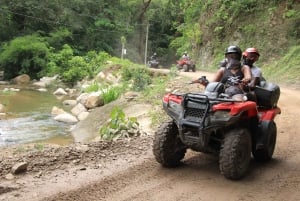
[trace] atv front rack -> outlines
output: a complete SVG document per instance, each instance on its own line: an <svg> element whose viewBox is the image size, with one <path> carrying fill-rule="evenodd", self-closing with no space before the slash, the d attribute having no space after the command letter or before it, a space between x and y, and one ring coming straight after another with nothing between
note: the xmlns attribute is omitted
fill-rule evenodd
<svg viewBox="0 0 300 201"><path fill-rule="evenodd" d="M197 94L189 93L184 96L183 105L184 112L183 110L183 115L179 122L180 125L185 125L200 128L200 129L204 128L205 124L205 120L210 108L210 102L208 96L207 96L203 94Z"/></svg>
<svg viewBox="0 0 300 201"><path fill-rule="evenodd" d="M179 119L178 123L179 131L179 135L181 139L184 143L190 147L195 150L200 150L204 151L209 139L209 135L204 134L203 132L208 124L208 115L210 108L211 103L207 95L203 94L198 94L188 93L183 96L183 100L182 104L183 112Z"/></svg>

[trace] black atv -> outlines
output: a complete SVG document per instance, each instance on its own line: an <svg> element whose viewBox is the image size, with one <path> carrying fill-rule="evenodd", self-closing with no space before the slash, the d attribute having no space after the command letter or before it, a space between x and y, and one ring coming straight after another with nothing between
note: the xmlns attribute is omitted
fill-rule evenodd
<svg viewBox="0 0 300 201"><path fill-rule="evenodd" d="M147 66L151 68L159 68L159 61L155 59L152 59L147 62Z"/></svg>
<svg viewBox="0 0 300 201"><path fill-rule="evenodd" d="M251 151L256 161L267 161L271 159L275 148L277 132L276 125L274 121L275 116L281 113L280 109L277 105L280 93L280 89L277 85L270 83L265 83L265 86L255 88L256 92L257 101L247 101L247 94L240 94L230 97L224 93L225 88L222 83L212 82L207 85L204 93L168 94L163 97L163 109L172 118L162 124L155 133L153 145L153 153L157 161L165 167L171 167L178 166L185 155L187 149L189 148L195 151L215 154L219 156L219 168L221 172L226 178L235 180L243 177L247 172L251 156Z"/></svg>

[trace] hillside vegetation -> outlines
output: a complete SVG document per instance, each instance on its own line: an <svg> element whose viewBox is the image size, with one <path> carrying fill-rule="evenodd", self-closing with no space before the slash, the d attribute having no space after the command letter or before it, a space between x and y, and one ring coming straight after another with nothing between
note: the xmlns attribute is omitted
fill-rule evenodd
<svg viewBox="0 0 300 201"><path fill-rule="evenodd" d="M229 45L237 45L244 49L248 47L255 47L259 49L261 56L257 64L263 68L264 74L268 79L280 82L299 85L300 75L299 67L300 37L300 2L296 0L244 0L240 1L220 0L147 0L143 1L133 0L126 1L112 0L78 0L71 3L67 0L57 1L42 1L32 0L26 1L18 0L12 1L2 0L0 8L0 46L0 70L4 70L6 80L24 72L37 79L45 75L61 74L64 80L71 84L87 76L92 77L102 69L103 59L110 55L114 57L121 57L142 65L154 51L158 53L161 64L165 67L169 67L175 64L176 60L184 51L188 51L197 63L197 69L215 71L219 61L223 58L225 48ZM126 49L126 54L122 54L122 49Z"/></svg>
<svg viewBox="0 0 300 201"><path fill-rule="evenodd" d="M300 1L241 1L237 2L228 1L223 1L223 6L211 5L212 9L201 16L200 20L201 30L207 30L202 35L204 49L217 57L221 55L219 59L215 60L208 57L208 60L212 60L214 64L219 61L223 55L218 53L225 49L227 45L232 44L238 45L243 49L250 47L255 47L259 49L261 56L257 64L262 67L265 76L273 81L299 85L300 77L300 63L299 59L300 53L300 12ZM205 58L204 53L198 58ZM216 19L215 15L220 15L219 19ZM226 5L230 4L232 5L226 9ZM215 49L217 47L221 48Z"/></svg>

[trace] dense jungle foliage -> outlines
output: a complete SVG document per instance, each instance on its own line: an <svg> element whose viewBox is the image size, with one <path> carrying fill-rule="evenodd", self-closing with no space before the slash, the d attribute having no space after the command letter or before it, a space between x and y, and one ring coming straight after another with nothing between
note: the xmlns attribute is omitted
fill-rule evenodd
<svg viewBox="0 0 300 201"><path fill-rule="evenodd" d="M68 0L53 1L47 0L42 1L32 0L0 0L0 70L3 70L5 79L10 79L19 74L26 73L37 79L43 76L57 74L61 75L64 81L71 84L85 77L92 77L100 71L106 60L112 57L117 57L127 59L135 63L143 64L154 51L159 55L159 60L164 67L170 67L184 51L188 51L196 63L198 69L216 70L219 61L223 58L225 48L229 45L238 45L243 49L254 46L260 50L261 55L258 65L263 67L264 75L271 79L275 78L279 81L286 81L299 84L300 76L300 14L300 0L242 0L238 1L224 0L79 0L72 1Z"/></svg>

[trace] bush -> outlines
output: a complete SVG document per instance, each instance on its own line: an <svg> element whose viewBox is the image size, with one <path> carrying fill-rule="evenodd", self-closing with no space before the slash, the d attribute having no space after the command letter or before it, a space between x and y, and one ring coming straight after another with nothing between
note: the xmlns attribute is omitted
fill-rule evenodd
<svg viewBox="0 0 300 201"><path fill-rule="evenodd" d="M3 50L0 54L0 67L4 72L4 79L10 79L15 77L21 74L28 74L31 78L36 79L40 78L39 74L47 64L49 52L50 50L47 43L43 38L36 35L29 35L25 36L16 38L9 43L3 46Z"/></svg>
<svg viewBox="0 0 300 201"><path fill-rule="evenodd" d="M64 70L63 74L62 72L62 77L61 77L64 82L68 84L73 85L78 81L83 79L84 77L88 76L88 66L87 64L82 57L78 56L74 56L76 57L72 57L72 59L68 61L68 64L69 68Z"/></svg>
<svg viewBox="0 0 300 201"><path fill-rule="evenodd" d="M108 53L104 52L100 52L98 53L95 51L91 51L87 53L85 57L84 55L84 59L88 65L87 69L88 73L88 76L91 78L95 76L98 72L102 71L105 65L105 61L106 63L111 57Z"/></svg>
<svg viewBox="0 0 300 201"><path fill-rule="evenodd" d="M145 89L150 83L151 85L151 78L149 70L147 68L138 66L130 67L126 67L126 66L122 68L122 72L121 73L123 81L127 82L131 81L132 83L132 89L136 91L141 91Z"/></svg>
<svg viewBox="0 0 300 201"><path fill-rule="evenodd" d="M84 56L74 56L74 51L69 45L65 44L62 50L56 53L52 52L49 57L50 61L47 66L47 68L40 74L51 76L57 74L61 75L61 79L66 83L73 86L76 82L81 80L86 77L92 78L105 67L105 62L111 57L107 53L103 52L98 53L94 51L90 51Z"/></svg>

